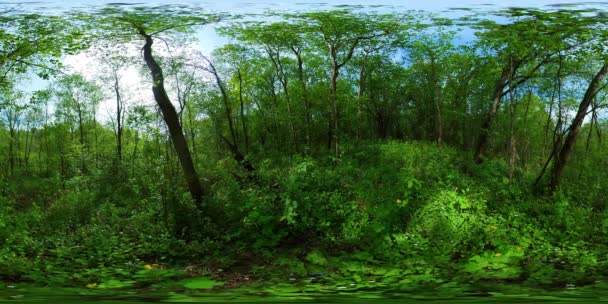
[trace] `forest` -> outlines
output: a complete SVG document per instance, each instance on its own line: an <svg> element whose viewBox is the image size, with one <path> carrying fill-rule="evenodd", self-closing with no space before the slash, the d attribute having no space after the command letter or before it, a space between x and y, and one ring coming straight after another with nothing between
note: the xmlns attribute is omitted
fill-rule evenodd
<svg viewBox="0 0 608 304"><path fill-rule="evenodd" d="M146 288L227 289L246 286L316 292L331 290L461 292L494 284L546 289L585 286L602 287L608 274L608 173L606 108L608 104L608 14L601 9L576 7L514 8L486 11L454 9L461 17L450 18L422 11L382 12L356 7L246 15L206 11L198 7L174 5L144 6L118 4L59 14L4 8L0 13L0 287L22 284L97 289ZM227 42L207 54L199 48L200 28L211 28ZM68 66L66 58L75 58L80 69Z"/></svg>

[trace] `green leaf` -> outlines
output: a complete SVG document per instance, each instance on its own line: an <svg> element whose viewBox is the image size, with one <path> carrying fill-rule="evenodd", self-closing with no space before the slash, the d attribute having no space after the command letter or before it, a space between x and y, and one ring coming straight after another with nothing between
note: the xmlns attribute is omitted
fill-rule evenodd
<svg viewBox="0 0 608 304"><path fill-rule="evenodd" d="M102 288L100 289L107 288L123 288L132 286L135 282L136 281L121 281L113 279L100 284L99 284L98 288Z"/></svg>
<svg viewBox="0 0 608 304"><path fill-rule="evenodd" d="M192 289L210 289L215 287L216 286L223 286L224 282L215 281L211 279L204 277L199 277L201 278L196 278L183 281L183 285L185 288Z"/></svg>

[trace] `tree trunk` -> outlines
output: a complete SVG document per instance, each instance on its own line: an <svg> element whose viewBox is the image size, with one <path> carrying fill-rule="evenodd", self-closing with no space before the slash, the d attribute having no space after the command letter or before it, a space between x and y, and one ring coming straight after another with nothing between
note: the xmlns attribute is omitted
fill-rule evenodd
<svg viewBox="0 0 608 304"><path fill-rule="evenodd" d="M76 100L76 107L78 116L79 132L79 139L80 145L84 146L85 144L84 132L83 119L83 115L82 110L80 105Z"/></svg>
<svg viewBox="0 0 608 304"><path fill-rule="evenodd" d="M177 153L191 195L198 208L202 210L202 199L205 192L199 179L189 150L175 108L171 102L164 87L164 76L161 68L152 55L152 50L153 38L142 29L139 29L139 33L145 40L145 44L143 48L144 60L152 76L153 84L152 88L154 97L162 113L170 134L173 145Z"/></svg>
<svg viewBox="0 0 608 304"><path fill-rule="evenodd" d="M546 150L551 147L547 144L548 142L548 135L549 129L552 119L554 104L555 100L555 89L552 94L549 106L549 110L546 122L545 124L542 151L542 156L544 159L546 151Z"/></svg>
<svg viewBox="0 0 608 304"><path fill-rule="evenodd" d="M15 160L14 155L14 150L15 132L13 128L11 128L13 127L9 128L9 152L9 156L10 172L11 174L9 175L14 175Z"/></svg>
<svg viewBox="0 0 608 304"><path fill-rule="evenodd" d="M48 117L49 119L48 111L49 109L48 104L44 104L46 105L45 110L44 131L45 153L46 159L45 157L45 162L46 176L49 177L51 173L50 174L51 160L51 152L49 134L48 125Z"/></svg>
<svg viewBox="0 0 608 304"><path fill-rule="evenodd" d="M331 135L332 133L331 139L333 143L334 156L338 159L340 155L339 144L339 127L337 101L337 80L339 73L339 68L334 64L331 69L331 74L329 92L329 101L331 109L330 125Z"/></svg>
<svg viewBox="0 0 608 304"><path fill-rule="evenodd" d="M475 163L481 163L483 154L486 152L488 143L490 129L492 124L495 119L503 95L503 91L506 85L509 78L509 67L502 70L502 74L495 87L493 101L490 109L488 113L481 126L478 142L474 158Z"/></svg>
<svg viewBox="0 0 608 304"><path fill-rule="evenodd" d="M244 135L245 147L245 152L246 154L249 148L249 143L248 132L245 114L244 105L244 101L242 91L242 75L240 69L237 69L237 74L239 82L239 91L240 111L241 121Z"/></svg>
<svg viewBox="0 0 608 304"><path fill-rule="evenodd" d="M79 102L77 101L73 101L75 102L78 116L79 132L79 141L82 149L83 148L85 147L85 138L83 122L83 115L82 111L83 111ZM87 166L85 156L81 150L81 167L82 173L86 173L88 170L87 171Z"/></svg>
<svg viewBox="0 0 608 304"><path fill-rule="evenodd" d="M509 104L510 124L510 128L509 132L510 136L509 143L509 168L508 173L509 181L509 185L512 185L515 171L515 167L517 158L517 151L515 135L515 106L514 104L515 100L514 96L514 92L511 87L509 90ZM510 85L513 83L512 72L509 81Z"/></svg>
<svg viewBox="0 0 608 304"><path fill-rule="evenodd" d="M209 65L210 71L213 75L220 90L224 107L226 118L229 128L232 143L224 139L224 140L228 145L234 156L237 161L244 159L244 157L240 151L238 145L232 114L232 110L230 104L227 91L222 82L217 71L211 61L205 58Z"/></svg>
<svg viewBox="0 0 608 304"><path fill-rule="evenodd" d="M364 60L361 64L360 66L358 83L357 102L357 118L356 139L358 142L361 138L361 126L362 106L362 102L364 86L365 66L365 57Z"/></svg>
<svg viewBox="0 0 608 304"><path fill-rule="evenodd" d="M436 139L438 144L441 145L442 143L443 131L441 109L441 89L439 81L439 76L437 70L437 66L435 56L431 53L432 76L433 78L434 94L433 94L436 111L436 127L437 137Z"/></svg>
<svg viewBox="0 0 608 304"><path fill-rule="evenodd" d="M139 132L136 128L135 130L134 147L133 149L131 158L132 166L131 171L132 169L132 174L135 175L136 162L137 158L137 154L139 137ZM145 149L145 144L144 147Z"/></svg>
<svg viewBox="0 0 608 304"><path fill-rule="evenodd" d="M26 126L25 133L25 140L24 153L23 162L24 168L26 173L29 172L29 161L31 144L33 144L32 142L30 145L30 131L31 129L31 134L32 140L33 142L33 140L35 129L30 128L29 122Z"/></svg>
<svg viewBox="0 0 608 304"><path fill-rule="evenodd" d="M120 93L119 89L118 76L114 70L114 87L116 98L116 108L117 106L116 116L117 124L116 133L117 147L116 145L117 153L117 158L120 163L122 160L122 132L123 134L121 119L122 121L122 102Z"/></svg>
<svg viewBox="0 0 608 304"><path fill-rule="evenodd" d="M280 124L278 116L278 112L279 102L275 86L275 79L273 74L270 79L266 79L269 85L270 92L273 102L271 110L272 122L272 127L273 129L276 134L282 134L280 131ZM277 139L278 137L280 135L277 135ZM274 141L273 144L275 143Z"/></svg>
<svg viewBox="0 0 608 304"><path fill-rule="evenodd" d="M191 110L188 110L188 120L190 128L190 134L192 150L193 159L196 161L197 157L196 135L196 131L195 131L193 114Z"/></svg>
<svg viewBox="0 0 608 304"><path fill-rule="evenodd" d="M93 122L94 150L94 160L95 160L94 164L97 169L99 166L99 140L97 124L96 117L96 113L95 108L92 113L93 115Z"/></svg>
<svg viewBox="0 0 608 304"><path fill-rule="evenodd" d="M608 72L608 64L604 64L591 81L579 106L579 108L574 119L570 125L568 133L564 142L554 161L549 188L552 193L559 188L564 169L570 157L575 144L581 129L584 119L587 114L588 109L601 88L600 85L604 80Z"/></svg>
<svg viewBox="0 0 608 304"><path fill-rule="evenodd" d="M595 105L591 107L593 108L592 112L592 117L590 123L589 130L587 136L585 147L585 156L587 156L590 150L591 137L592 137L593 130L596 125L598 125L597 120L597 113ZM599 135L598 138L602 138ZM599 130L599 126L597 129Z"/></svg>
<svg viewBox="0 0 608 304"><path fill-rule="evenodd" d="M311 130L310 103L307 88L306 82L304 77L303 68L303 60L300 53L295 48L291 48L296 56L298 64L298 79L300 83L302 91L304 110L305 132L306 141L307 149L304 153L309 154L312 147Z"/></svg>
<svg viewBox="0 0 608 304"><path fill-rule="evenodd" d="M285 79L282 81L283 85L285 94L286 106L289 118L289 124L291 136L292 144L294 152L298 153L299 147L298 142L298 138L296 134L296 132L293 115L293 110L291 107L291 103L289 94L287 88L287 80Z"/></svg>
<svg viewBox="0 0 608 304"><path fill-rule="evenodd" d="M284 70L281 60L281 56L279 51L274 51L269 47L267 47L267 52L275 68L275 73L279 80L283 89L285 96L286 107L288 114L288 119L290 131L290 135L292 146L294 152L298 152L299 149L298 144L298 139L296 134L296 130L294 122L293 111L291 105L291 101L288 88L288 78Z"/></svg>

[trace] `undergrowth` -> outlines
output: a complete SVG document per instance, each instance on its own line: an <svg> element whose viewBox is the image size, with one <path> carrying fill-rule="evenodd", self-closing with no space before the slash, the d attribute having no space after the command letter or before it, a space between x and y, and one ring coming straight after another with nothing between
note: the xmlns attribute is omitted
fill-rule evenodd
<svg viewBox="0 0 608 304"><path fill-rule="evenodd" d="M386 288L414 289L423 286L442 286L448 282L493 281L520 283L538 286L560 286L566 284L590 284L605 277L608 227L608 211L594 212L595 205L584 201L567 189L552 197L539 196L529 191L532 177L522 170L521 177L512 183L506 178L507 166L502 160L489 160L480 165L470 164L466 154L452 148L423 142L393 143L354 147L340 159L287 156L254 160L256 172L247 172L231 159L225 159L207 169L211 190L203 210L197 210L184 190L162 186L179 183L178 179L155 171L131 176L126 172L107 171L63 180L59 177L22 179L18 182L4 180L0 182L0 280L12 282L32 282L48 285L147 285L187 275L183 269L205 269L210 273L242 272L262 280L281 281L306 279L351 289ZM122 174L126 183L106 178L112 174Z"/></svg>

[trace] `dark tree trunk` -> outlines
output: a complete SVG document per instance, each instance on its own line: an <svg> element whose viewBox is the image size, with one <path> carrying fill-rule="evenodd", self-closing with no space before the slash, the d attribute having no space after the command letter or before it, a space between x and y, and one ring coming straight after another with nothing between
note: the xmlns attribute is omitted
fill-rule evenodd
<svg viewBox="0 0 608 304"><path fill-rule="evenodd" d="M209 65L210 69L209 71L213 74L222 96L223 104L224 102L225 113L232 139L232 143L224 136L219 133L218 134L220 138L228 147L233 155L233 158L249 171L254 171L254 169L250 162L246 160L239 147L233 122L232 111L229 101L228 94L225 87L221 80L217 71L211 61L205 58Z"/></svg>
<svg viewBox="0 0 608 304"><path fill-rule="evenodd" d="M30 128L29 123L26 129L24 156L24 166L25 172L29 172L29 161L33 143L34 145L34 137L36 132L36 128Z"/></svg>
<svg viewBox="0 0 608 304"><path fill-rule="evenodd" d="M152 55L152 50L153 38L142 29L139 29L139 33L145 40L145 44L143 48L144 59L149 70L150 70L153 82L152 88L154 97L162 113L179 160L191 195L198 208L202 209L202 199L205 192L200 181L197 173L181 127L177 113L173 105L170 100L164 87L164 76L161 68Z"/></svg>
<svg viewBox="0 0 608 304"><path fill-rule="evenodd" d="M506 68L502 70L502 74L495 87L493 101L489 111L482 124L481 127L474 159L476 163L481 163L483 155L486 152L489 138L489 134L492 124L495 119L503 95L503 91L507 84L509 77L510 68Z"/></svg>
<svg viewBox="0 0 608 304"><path fill-rule="evenodd" d="M300 52L296 48L292 48L292 50L296 56L298 64L298 68L297 72L298 74L298 78L302 91L304 110L305 132L306 142L307 148L305 152L307 154L309 153L312 147L311 136L311 125L310 108L310 104L306 82L304 77L303 66L303 60Z"/></svg>
<svg viewBox="0 0 608 304"><path fill-rule="evenodd" d="M288 120L290 131L290 135L292 147L294 152L296 152L299 150L298 143L298 139L296 134L296 130L294 122L293 111L291 105L291 99L289 94L288 85L288 78L285 72L283 65L281 61L281 55L279 51L275 51L268 47L266 48L267 52L275 68L275 75L277 76L282 87L285 95L286 108L288 113Z"/></svg>
<svg viewBox="0 0 608 304"><path fill-rule="evenodd" d="M604 80L608 72L608 64L604 64L602 67L594 77L590 83L580 104L574 119L568 129L569 130L565 140L560 150L556 155L551 175L551 180L549 186L550 191L553 192L559 188L560 182L563 175L564 169L570 157L575 144L581 129L584 119L587 114L588 109L597 94L601 88L600 85Z"/></svg>
<svg viewBox="0 0 608 304"><path fill-rule="evenodd" d="M514 106L515 99L514 95L514 90L510 88L509 91L509 100L510 128L509 132L510 136L509 143L509 168L508 172L509 180L509 185L512 185L515 171L515 167L517 158L517 151L515 133L515 104ZM512 72L508 83L513 84Z"/></svg>
<svg viewBox="0 0 608 304"><path fill-rule="evenodd" d="M194 120L192 111L188 111L188 119L190 127L190 134L192 150L193 158L196 162L197 156L196 135L196 133L194 125Z"/></svg>
<svg viewBox="0 0 608 304"><path fill-rule="evenodd" d="M229 128L231 138L232 142L224 140L229 146L235 157L235 158L244 158L240 152L236 135L232 114L232 109L229 101L228 94L225 87L221 80L217 71L211 61L205 58L209 65L210 71L213 75L215 79L221 94L225 112L226 118Z"/></svg>
<svg viewBox="0 0 608 304"><path fill-rule="evenodd" d="M114 87L116 98L116 107L117 105L116 118L117 122L116 123L117 128L116 129L116 133L117 147L116 145L117 153L117 158L120 163L122 160L122 135L123 131L122 122L122 102L120 93L118 80L118 76L114 70Z"/></svg>
<svg viewBox="0 0 608 304"><path fill-rule="evenodd" d="M79 132L80 137L79 138L79 142L83 147L85 144L83 120L83 115L81 107L79 103L77 101L76 104L77 112L78 116Z"/></svg>
<svg viewBox="0 0 608 304"><path fill-rule="evenodd" d="M598 124L597 121L597 114L596 107L597 106L593 105L592 116L590 123L589 130L587 136L585 147L585 155L587 156L590 150L590 147L591 139L594 127L597 127L598 132L600 128L596 126L600 124ZM598 133L598 138L601 139L601 135L600 137Z"/></svg>
<svg viewBox="0 0 608 304"><path fill-rule="evenodd" d="M337 79L339 75L339 67L334 65L331 70L331 74L329 92L329 101L331 109L330 124L331 135L331 139L333 143L333 151L336 158L340 158L339 141L339 117L337 103Z"/></svg>
<svg viewBox="0 0 608 304"><path fill-rule="evenodd" d="M245 152L246 154L249 148L249 142L247 125L246 120L244 102L242 88L243 85L242 76L240 69L237 69L237 73L239 84L239 91L240 111L241 121L244 135L245 147Z"/></svg>
<svg viewBox="0 0 608 304"><path fill-rule="evenodd" d="M80 137L79 138L80 145L84 148L86 146L85 143L85 135L83 123L83 115L82 111L83 111L79 102L78 101L74 101L76 106L78 116L79 132ZM86 162L85 157L84 155L81 155L81 167L82 173L86 173L88 171Z"/></svg>
<svg viewBox="0 0 608 304"><path fill-rule="evenodd" d="M358 142L361 138L361 127L362 105L362 101L364 92L364 86L365 66L365 62L366 58L364 58L364 59L360 66L358 83L357 98L357 117L356 139Z"/></svg>
<svg viewBox="0 0 608 304"><path fill-rule="evenodd" d="M9 157L10 171L11 175L14 175L15 160L14 153L13 149L14 151L15 132L13 128L10 128L9 131L10 138L9 139Z"/></svg>
<svg viewBox="0 0 608 304"><path fill-rule="evenodd" d="M432 74L434 90L433 98L434 100L436 115L436 140L439 145L442 144L443 138L443 131L441 109L441 86L437 69L436 59L433 53L431 53L431 58Z"/></svg>

